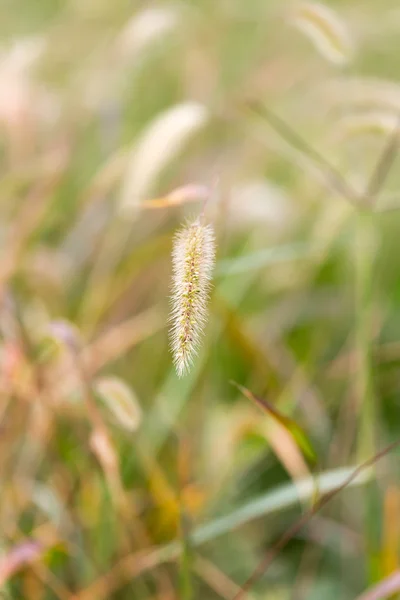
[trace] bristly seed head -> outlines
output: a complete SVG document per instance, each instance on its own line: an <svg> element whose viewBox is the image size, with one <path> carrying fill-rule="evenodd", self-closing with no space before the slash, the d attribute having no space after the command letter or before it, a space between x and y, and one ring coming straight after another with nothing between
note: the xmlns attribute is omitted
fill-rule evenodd
<svg viewBox="0 0 400 600"><path fill-rule="evenodd" d="M207 306L209 294L210 284L215 257L215 245L213 229L210 225L203 225L199 219L186 226L175 235L172 257L173 261L173 277L171 302L172 308L170 318L171 325L170 334L170 343L176 369L179 378L186 373L192 363L200 342L202 331L207 318Z"/></svg>

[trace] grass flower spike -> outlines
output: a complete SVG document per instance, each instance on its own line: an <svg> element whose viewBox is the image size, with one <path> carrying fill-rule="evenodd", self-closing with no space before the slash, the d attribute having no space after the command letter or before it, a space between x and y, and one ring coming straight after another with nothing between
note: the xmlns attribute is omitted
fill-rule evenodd
<svg viewBox="0 0 400 600"><path fill-rule="evenodd" d="M173 250L173 279L171 303L172 307L170 319L171 324L170 341L176 370L179 377L185 374L192 363L200 342L203 328L207 318L207 308L211 278L215 257L215 245L213 229L210 225L203 225L200 218L185 227L175 235Z"/></svg>

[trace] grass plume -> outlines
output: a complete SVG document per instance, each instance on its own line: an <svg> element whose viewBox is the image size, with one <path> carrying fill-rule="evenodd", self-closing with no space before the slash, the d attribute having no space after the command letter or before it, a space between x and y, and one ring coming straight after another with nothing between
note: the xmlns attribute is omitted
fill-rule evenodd
<svg viewBox="0 0 400 600"><path fill-rule="evenodd" d="M171 302L172 306L170 320L171 324L170 335L170 342L177 374L179 378L187 372L196 354L207 317L207 308L210 285L215 256L215 250L214 233L211 225L204 225L200 218L192 223L185 226L176 234L173 249L173 278Z"/></svg>

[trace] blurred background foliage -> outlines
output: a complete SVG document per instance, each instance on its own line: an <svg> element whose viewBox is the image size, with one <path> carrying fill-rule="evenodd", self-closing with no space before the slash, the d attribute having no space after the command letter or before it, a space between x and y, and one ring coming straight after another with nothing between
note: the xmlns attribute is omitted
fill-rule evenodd
<svg viewBox="0 0 400 600"><path fill-rule="evenodd" d="M396 154L400 90L398 70L400 11L397 0L344 0L315 5L286 0L176 0L155 2L116 0L0 0L0 575L1 597L19 600L232 599L268 550L319 494L340 484L353 467L399 436L400 288L400 178ZM368 587L394 585L367 598L386 598L399 589L400 498L398 452L392 452L339 495L288 543L247 596L255 600L355 599ZM214 284L204 345L189 375L179 380L172 368L167 329L172 234L185 218L199 214L204 199L219 242ZM268 402L279 413L263 412L246 389Z"/></svg>

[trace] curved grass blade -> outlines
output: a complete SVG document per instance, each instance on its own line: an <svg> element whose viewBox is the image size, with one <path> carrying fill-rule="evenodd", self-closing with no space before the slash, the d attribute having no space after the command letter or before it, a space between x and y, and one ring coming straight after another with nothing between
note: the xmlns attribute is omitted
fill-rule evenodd
<svg viewBox="0 0 400 600"><path fill-rule="evenodd" d="M231 383L247 398L256 403L258 407L277 421L287 430L303 453L314 465L317 461L317 455L311 443L303 429L299 426L295 420L283 414L279 411L270 403L266 400L260 397L255 395L249 390L243 386L233 381Z"/></svg>

